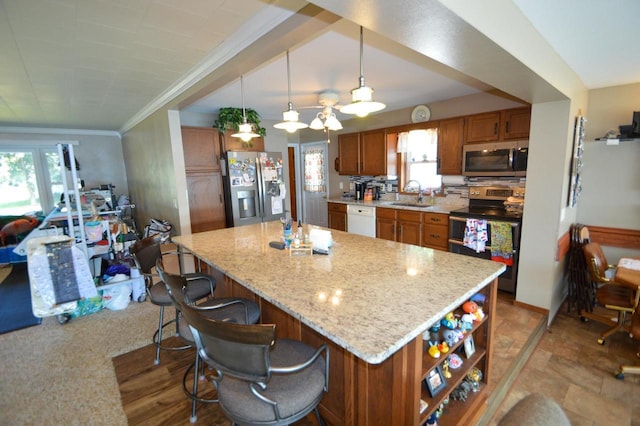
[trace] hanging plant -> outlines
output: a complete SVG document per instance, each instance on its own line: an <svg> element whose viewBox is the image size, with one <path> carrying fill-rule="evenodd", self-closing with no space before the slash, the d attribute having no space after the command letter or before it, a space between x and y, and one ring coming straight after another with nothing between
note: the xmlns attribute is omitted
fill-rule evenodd
<svg viewBox="0 0 640 426"><path fill-rule="evenodd" d="M214 123L216 128L223 133L227 130L239 131L239 125L243 123L243 115L242 108L226 107L220 109L218 115ZM245 109L246 118L248 123L252 124L254 131L262 137L266 136L266 129L260 126L260 117L256 111L252 109Z"/></svg>

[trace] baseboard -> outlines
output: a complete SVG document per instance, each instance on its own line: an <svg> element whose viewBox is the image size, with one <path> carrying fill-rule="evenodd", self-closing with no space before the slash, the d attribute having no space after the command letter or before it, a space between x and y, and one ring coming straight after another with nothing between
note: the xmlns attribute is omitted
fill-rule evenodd
<svg viewBox="0 0 640 426"><path fill-rule="evenodd" d="M515 306L545 315L545 316L549 316L549 310L547 309L528 304L516 300L513 302Z"/></svg>

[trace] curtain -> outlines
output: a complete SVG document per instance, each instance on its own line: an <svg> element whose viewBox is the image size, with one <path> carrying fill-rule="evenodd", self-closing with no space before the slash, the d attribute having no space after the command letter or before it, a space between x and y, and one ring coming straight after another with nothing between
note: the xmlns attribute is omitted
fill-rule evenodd
<svg viewBox="0 0 640 426"><path fill-rule="evenodd" d="M324 149L309 149L304 152L304 190L310 192L326 192L324 158Z"/></svg>

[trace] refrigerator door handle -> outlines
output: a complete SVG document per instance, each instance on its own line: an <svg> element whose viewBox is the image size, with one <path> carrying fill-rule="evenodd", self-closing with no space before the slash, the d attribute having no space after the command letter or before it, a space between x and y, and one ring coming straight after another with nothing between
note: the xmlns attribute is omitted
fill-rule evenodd
<svg viewBox="0 0 640 426"><path fill-rule="evenodd" d="M265 214L265 195L266 197L264 186L263 173L262 168L263 166L261 160L260 162L260 157L256 157L256 175L258 194L258 214L262 221L264 220Z"/></svg>
<svg viewBox="0 0 640 426"><path fill-rule="evenodd" d="M226 161L224 158L220 158L220 162L221 176L225 177L227 176L227 172Z"/></svg>

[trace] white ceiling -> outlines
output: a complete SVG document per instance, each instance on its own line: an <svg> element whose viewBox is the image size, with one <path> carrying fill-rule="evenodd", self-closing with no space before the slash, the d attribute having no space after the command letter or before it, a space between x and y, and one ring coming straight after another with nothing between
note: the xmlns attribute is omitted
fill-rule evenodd
<svg viewBox="0 0 640 426"><path fill-rule="evenodd" d="M169 99L185 88L196 73L223 63L233 55L233 49L249 44L291 15L291 11L304 4L295 0L0 0L0 125L7 126L120 130L135 116L161 99ZM640 82L639 26L640 0L620 0L605 2L595 0L512 0L590 89ZM387 104L388 111L475 93L489 87L365 29L364 36L364 74L367 84L376 90L373 98ZM302 109L317 103L317 94L328 89L339 92L341 103L349 102L349 91L359 83L359 27L346 20L340 20L312 38L290 46L292 102L308 123L316 111ZM277 57L245 74L245 103L266 119L279 120L287 104L286 54L282 50ZM221 106L241 106L239 79L234 79L186 108L215 115Z"/></svg>

